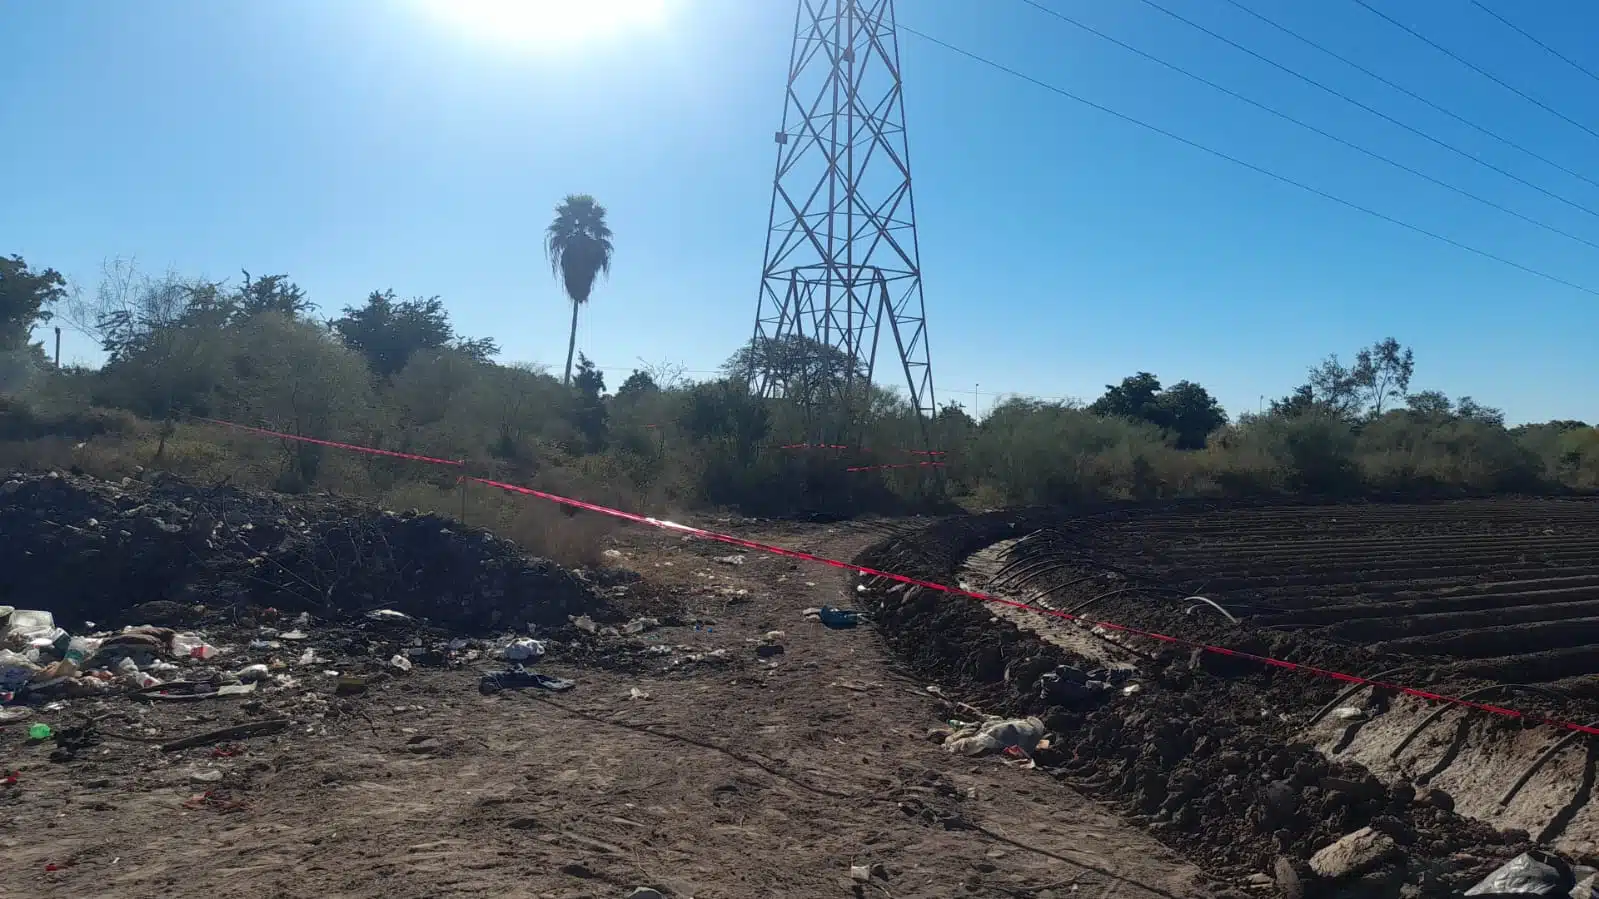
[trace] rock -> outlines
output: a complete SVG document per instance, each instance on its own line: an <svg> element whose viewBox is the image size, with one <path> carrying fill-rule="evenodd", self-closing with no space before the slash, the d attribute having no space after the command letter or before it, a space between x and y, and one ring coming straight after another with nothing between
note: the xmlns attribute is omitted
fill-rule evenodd
<svg viewBox="0 0 1599 899"><path fill-rule="evenodd" d="M1310 859L1310 867L1319 876L1329 879L1336 879L1358 876L1399 855L1399 847L1392 838L1369 827L1364 827L1345 836L1316 852Z"/></svg>
<svg viewBox="0 0 1599 899"><path fill-rule="evenodd" d="M1286 899L1304 899L1305 893L1305 887L1298 868L1291 859L1285 856L1277 856L1274 865L1274 877L1276 885L1279 890Z"/></svg>
<svg viewBox="0 0 1599 899"><path fill-rule="evenodd" d="M1268 823L1274 824L1284 821L1297 811L1299 800L1298 794L1289 782L1284 780L1277 780L1268 784L1262 792L1267 814Z"/></svg>
<svg viewBox="0 0 1599 899"><path fill-rule="evenodd" d="M1419 795L1417 800L1423 803L1445 811L1453 811L1455 807L1455 802L1452 796L1443 790L1431 787Z"/></svg>
<svg viewBox="0 0 1599 899"><path fill-rule="evenodd" d="M1349 794L1357 799L1364 800L1374 799L1383 795L1385 789L1381 782L1372 777L1359 781L1347 778L1328 776L1320 778L1319 785L1323 790L1343 792Z"/></svg>

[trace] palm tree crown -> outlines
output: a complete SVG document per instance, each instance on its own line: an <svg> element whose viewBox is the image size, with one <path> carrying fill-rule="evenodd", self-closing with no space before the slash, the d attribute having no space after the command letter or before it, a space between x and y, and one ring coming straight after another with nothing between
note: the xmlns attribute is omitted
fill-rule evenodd
<svg viewBox="0 0 1599 899"><path fill-rule="evenodd" d="M605 220L606 212L591 195L575 194L566 197L555 209L555 217L545 232L545 251L554 276L559 277L573 308L572 321L564 381L569 384L574 351L578 308L589 300L595 281L600 274L609 274L613 254L612 233Z"/></svg>

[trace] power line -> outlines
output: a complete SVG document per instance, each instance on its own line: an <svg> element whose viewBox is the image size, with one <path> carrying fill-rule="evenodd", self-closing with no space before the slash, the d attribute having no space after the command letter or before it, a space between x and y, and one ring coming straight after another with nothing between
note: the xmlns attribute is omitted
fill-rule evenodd
<svg viewBox="0 0 1599 899"><path fill-rule="evenodd" d="M1519 183L1560 202L1591 215L1599 216L1599 211L1548 190L1503 168L1478 158L1472 153L1447 142L1347 95L1290 67L1271 59L1256 51L1173 11L1152 0L1138 0L1146 5L1209 36L1274 67L1304 82L1481 166ZM1363 0L1353 0L1363 5Z"/></svg>
<svg viewBox="0 0 1599 899"><path fill-rule="evenodd" d="M1490 16L1563 62L1598 82L1599 75L1564 55L1528 32L1507 19L1478 0L1469 0L1472 4Z"/></svg>
<svg viewBox="0 0 1599 899"><path fill-rule="evenodd" d="M1524 92L1474 64L1372 6L1364 0L1351 0L1356 4L1415 38L1536 106L1599 139L1599 132L1581 123Z"/></svg>
<svg viewBox="0 0 1599 899"><path fill-rule="evenodd" d="M1297 32L1237 0L1224 0L1231 5L1264 23L1308 45L1420 103L1555 169L1599 188L1599 182L1536 152L1490 129L1452 111Z"/></svg>
<svg viewBox="0 0 1599 899"><path fill-rule="evenodd" d="M1472 246L1343 198L1226 153L1109 107L1085 98L1001 63L941 40L904 24L899 24L897 29L989 67L1026 81L1051 92L1177 142L1327 200L1476 255L1563 286L1597 296L1599 291Z"/></svg>
<svg viewBox="0 0 1599 899"><path fill-rule="evenodd" d="M1024 3L1118 46L1128 51L1311 132L1433 184L1558 235L1599 250L1599 244L1461 188L1276 109L1182 67L1149 53L1041 4L1035 0L1020 0Z"/></svg>

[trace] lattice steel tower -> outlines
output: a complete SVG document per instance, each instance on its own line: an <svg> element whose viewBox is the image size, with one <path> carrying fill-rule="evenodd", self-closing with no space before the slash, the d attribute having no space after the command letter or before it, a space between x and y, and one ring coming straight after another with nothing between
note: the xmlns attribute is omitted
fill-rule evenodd
<svg viewBox="0 0 1599 899"><path fill-rule="evenodd" d="M910 400L925 424L935 411L909 161L893 0L799 0L781 131L776 132L777 164L753 345L803 337L833 348L850 361L843 383L831 378L804 392L807 403L841 409L858 391L853 374L859 364L868 383L876 374L877 351L884 327L910 392ZM768 363L751 371L753 387L764 396L778 395L792 386Z"/></svg>

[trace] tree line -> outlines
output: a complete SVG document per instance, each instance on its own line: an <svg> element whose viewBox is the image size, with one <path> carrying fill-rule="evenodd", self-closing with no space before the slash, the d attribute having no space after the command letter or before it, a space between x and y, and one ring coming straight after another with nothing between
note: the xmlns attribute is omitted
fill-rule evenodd
<svg viewBox="0 0 1599 899"><path fill-rule="evenodd" d="M1070 502L1093 498L1308 493L1347 495L1599 489L1599 431L1582 422L1560 421L1507 429L1501 411L1432 390L1412 391L1416 356L1392 337L1358 350L1347 364L1332 355L1308 369L1305 381L1263 410L1231 419L1203 386L1187 379L1167 384L1148 370L1133 373L1087 404L1016 398L1000 403L979 422L953 402L924 424L900 396L865 382L859 361L804 337L748 344L729 355L718 377L693 382L666 366L640 366L609 392L604 372L575 346L575 317L610 267L614 251L603 208L586 196L564 199L545 235L551 270L574 310L568 362L558 377L535 366L500 364L494 340L458 334L440 296L404 297L387 286L327 317L290 275L244 273L231 282L147 274L125 261L111 261L92 292L71 292L59 272L0 257L0 436L14 456L56 444L69 465L101 446L109 473L151 465L288 490L334 489L416 501L450 486L388 462L351 461L309 445L226 448L186 424L187 416L223 417L307 436L460 457L500 476L558 483L642 507L736 507L754 514L897 512L974 505ZM54 369L29 335L36 326L59 319L96 337L107 360L99 367ZM923 447L924 429L949 465L937 471L845 472L846 467L906 461L905 449ZM868 448L852 454L781 450L784 444L804 442L822 426ZM750 392L750 373L765 372L773 390L764 398ZM847 409L816 409L821 397L845 398Z"/></svg>

